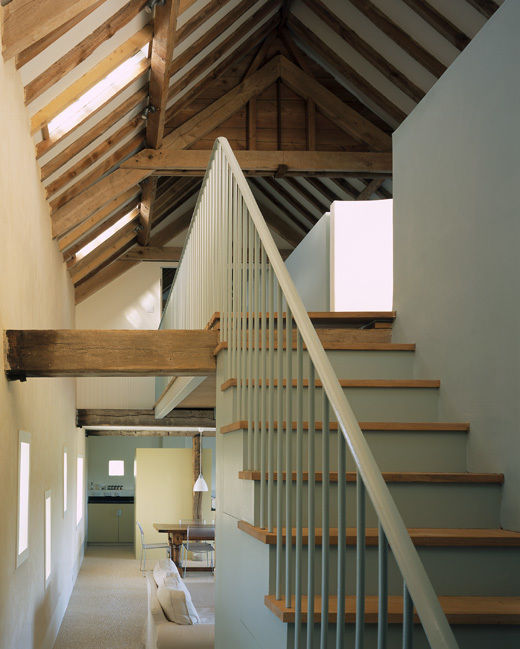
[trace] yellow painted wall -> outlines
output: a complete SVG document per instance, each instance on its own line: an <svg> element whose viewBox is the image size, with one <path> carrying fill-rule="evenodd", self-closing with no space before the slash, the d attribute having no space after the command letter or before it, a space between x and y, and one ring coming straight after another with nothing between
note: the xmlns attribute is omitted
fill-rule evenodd
<svg viewBox="0 0 520 649"><path fill-rule="evenodd" d="M136 521L140 522L144 530L146 542L167 542L167 535L156 532L153 527L153 523L178 523L180 519L192 519L192 511L193 480L192 473L192 449L169 449L137 448L136 453L136 469L135 507ZM209 522L214 519L215 512L211 512L211 491L202 493L202 518ZM202 454L203 475L207 483L211 486L211 449L203 449ZM164 558L165 551L155 551L146 554L152 558ZM141 546L140 535L136 533L136 557L140 556Z"/></svg>
<svg viewBox="0 0 520 649"><path fill-rule="evenodd" d="M30 379L25 383L9 383L0 372L0 474L2 478L2 495L0 505L0 649L51 649L69 598L82 557L85 518L76 526L76 455L85 453L84 434L75 427L75 379ZM20 76L12 60L5 63L0 55L0 184L2 236L0 240L0 329L46 329L74 327L74 305L72 285L56 242L52 240L50 214L39 176ZM17 475L18 433L20 429L31 433L31 464L29 518L29 557L16 569L17 510ZM44 493L51 489L52 507L52 572L48 586L44 582ZM68 448L68 512L63 513L62 463L64 446Z"/></svg>

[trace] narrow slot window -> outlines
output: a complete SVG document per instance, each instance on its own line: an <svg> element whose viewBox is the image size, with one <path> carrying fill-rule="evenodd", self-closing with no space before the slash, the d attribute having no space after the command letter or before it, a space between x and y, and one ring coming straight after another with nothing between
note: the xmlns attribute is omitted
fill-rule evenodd
<svg viewBox="0 0 520 649"><path fill-rule="evenodd" d="M51 543L52 535L52 506L51 491L49 490L45 492L45 541L44 545L45 549L45 559L44 563L45 567L45 585L47 585L51 575L52 563L51 559L52 555L52 547Z"/></svg>
<svg viewBox="0 0 520 649"><path fill-rule="evenodd" d="M84 497L84 492L83 488L84 480L84 459L82 456L78 456L77 461L77 490L76 497L77 501L76 518L76 523L78 526L83 517Z"/></svg>
<svg viewBox="0 0 520 649"><path fill-rule="evenodd" d="M31 439L30 434L20 430L19 434L18 457L18 515L17 538L17 567L25 561L29 553L29 509L30 465L30 447Z"/></svg>
<svg viewBox="0 0 520 649"><path fill-rule="evenodd" d="M67 449L64 449L63 456L63 513L65 514L67 510L68 502L68 453Z"/></svg>

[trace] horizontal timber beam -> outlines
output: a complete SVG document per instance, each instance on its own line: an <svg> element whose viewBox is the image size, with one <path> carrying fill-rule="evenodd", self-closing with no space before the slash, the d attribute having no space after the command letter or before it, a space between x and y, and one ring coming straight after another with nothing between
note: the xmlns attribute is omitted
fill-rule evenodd
<svg viewBox="0 0 520 649"><path fill-rule="evenodd" d="M182 247L156 246L139 246L131 249L120 257L119 260L126 261L172 262L179 262L182 252Z"/></svg>
<svg viewBox="0 0 520 649"><path fill-rule="evenodd" d="M304 175L315 172L343 174L357 172L361 174L378 172L390 176L392 172L392 152L284 151L234 151L242 170L260 175L264 173L275 174L281 165L287 166L283 173L290 173L294 175ZM211 156L211 150L160 150L146 149L122 163L121 168L153 171L158 175L164 175L164 171L190 171L203 176Z"/></svg>
<svg viewBox="0 0 520 649"><path fill-rule="evenodd" d="M163 428L167 427L206 428L215 426L214 409L193 409L177 408L161 419L156 419L153 409L77 409L76 423L78 427L102 427L111 426L124 428L133 427L137 428L144 427L146 433L150 427ZM104 434L111 431L98 431Z"/></svg>
<svg viewBox="0 0 520 649"><path fill-rule="evenodd" d="M215 360L213 352L217 344L217 333L200 330L21 330L5 330L4 335L4 367L8 380L24 380L28 377L144 376L207 376L215 373Z"/></svg>

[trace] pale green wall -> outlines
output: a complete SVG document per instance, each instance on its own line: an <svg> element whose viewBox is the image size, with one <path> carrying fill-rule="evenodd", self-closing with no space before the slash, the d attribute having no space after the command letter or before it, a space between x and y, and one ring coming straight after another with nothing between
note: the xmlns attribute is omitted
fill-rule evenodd
<svg viewBox="0 0 520 649"><path fill-rule="evenodd" d="M87 438L88 468L88 486L91 482L101 484L123 484L123 489L134 489L135 485L134 476L134 461L137 448L192 448L192 437L131 437L115 436L91 436ZM211 486L213 495L215 494L215 438L203 437L203 449L212 449L212 479L207 483ZM125 461L125 477L108 477L108 463L109 459Z"/></svg>
<svg viewBox="0 0 520 649"><path fill-rule="evenodd" d="M395 306L398 314L394 340L417 342L417 377L441 377L441 416L446 418L471 421L468 449L469 470L505 472L502 525L520 531L520 437L517 430L520 419L520 342L519 261L520 223L518 207L520 132L517 125L520 112L519 70L520 52L520 2L507 0L464 50L394 135Z"/></svg>

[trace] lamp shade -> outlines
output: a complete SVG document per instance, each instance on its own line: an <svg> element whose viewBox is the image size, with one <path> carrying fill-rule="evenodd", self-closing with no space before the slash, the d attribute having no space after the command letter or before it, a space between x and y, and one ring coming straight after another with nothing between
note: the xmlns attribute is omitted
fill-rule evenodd
<svg viewBox="0 0 520 649"><path fill-rule="evenodd" d="M208 487L206 482L202 475L202 473L200 473L194 485L193 490L195 492L203 492L208 491Z"/></svg>

